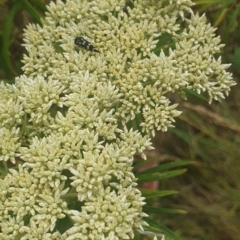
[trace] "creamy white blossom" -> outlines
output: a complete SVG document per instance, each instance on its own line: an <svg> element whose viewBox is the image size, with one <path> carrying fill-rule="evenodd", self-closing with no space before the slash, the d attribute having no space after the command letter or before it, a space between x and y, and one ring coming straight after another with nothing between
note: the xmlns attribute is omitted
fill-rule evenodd
<svg viewBox="0 0 240 240"><path fill-rule="evenodd" d="M132 171L134 156L137 152L145 159L144 151L151 148L151 138L157 130L165 131L174 124L174 119L181 113L176 109L178 104L169 98L170 93L179 94L184 97L184 89L192 89L199 93L206 92L211 103L212 99L219 100L229 93L230 87L235 84L232 80L231 74L226 71L229 65L221 63L221 58L217 57L222 47L219 37L215 36L215 30L206 21L205 16L194 15L190 7L194 4L189 0L168 1L138 0L131 1L121 0L70 0L58 1L51 2L41 26L33 24L28 25L24 37L27 53L24 57L23 75L19 76L13 85L0 84L0 161L10 161L15 167L7 169L0 183L0 239L78 240L112 240L133 239L135 230L146 233L143 228L146 215L143 211L144 199L137 187L137 180ZM73 43L76 37L82 37L98 51L90 51L86 48L77 46ZM155 235L164 238L161 234Z"/></svg>

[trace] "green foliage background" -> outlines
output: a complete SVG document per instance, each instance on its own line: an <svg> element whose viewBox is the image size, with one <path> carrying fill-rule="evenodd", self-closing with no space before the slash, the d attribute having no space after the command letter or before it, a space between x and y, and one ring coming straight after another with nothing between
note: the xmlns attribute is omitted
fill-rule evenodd
<svg viewBox="0 0 240 240"><path fill-rule="evenodd" d="M146 162L139 161L137 155L135 169L143 193L146 198L147 204L144 210L155 220L149 220L149 231L156 231L160 229L171 239L194 240L236 240L240 234L240 121L239 84L232 88L229 96L225 101L208 104L204 97L188 91L188 100L176 99L180 104L178 108L184 112L176 122L176 128L170 130L166 133L158 133L154 140L155 150L148 153L148 158ZM0 0L0 79L8 83L14 83L14 78L22 73L21 68L21 61L24 51L22 37L24 27L30 22L40 23L40 17L44 15L45 7L51 0ZM195 0L194 11L206 14L209 21L217 29L216 33L221 36L222 41L225 45L222 53L223 63L232 63L230 70L234 75L235 82L240 83L240 4L238 0ZM143 182L158 180L158 189L151 190ZM152 239L152 236L141 236L136 233L136 239ZM150 169L146 170L148 164L154 163ZM140 168L145 170L139 172Z"/></svg>

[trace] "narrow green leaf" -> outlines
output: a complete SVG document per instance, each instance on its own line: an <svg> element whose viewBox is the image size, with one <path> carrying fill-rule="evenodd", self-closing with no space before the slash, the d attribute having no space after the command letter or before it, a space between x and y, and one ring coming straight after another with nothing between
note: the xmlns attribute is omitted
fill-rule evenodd
<svg viewBox="0 0 240 240"><path fill-rule="evenodd" d="M240 67L240 47L236 47L234 50L234 51L231 58L233 63L233 66L237 69L239 65Z"/></svg>
<svg viewBox="0 0 240 240"><path fill-rule="evenodd" d="M20 8L21 7L21 3L20 1L15 4L14 4L12 8L9 12L8 16L3 28L3 33L2 42L3 40L2 49L2 53L5 64L8 69L13 75L17 75L17 74L12 65L10 58L9 50L10 46L10 34L12 27L14 17Z"/></svg>
<svg viewBox="0 0 240 240"><path fill-rule="evenodd" d="M47 9L46 4L42 2L39 0L31 0L31 2L43 11L46 11Z"/></svg>
<svg viewBox="0 0 240 240"><path fill-rule="evenodd" d="M240 12L240 4L236 5L234 9L233 8L231 14L229 24L228 26L230 30L231 26L233 26L236 21L237 23L237 17L239 16Z"/></svg>
<svg viewBox="0 0 240 240"><path fill-rule="evenodd" d="M191 89L185 89L184 91L188 94L200 99L208 102L208 101L203 95L199 94L195 91Z"/></svg>
<svg viewBox="0 0 240 240"><path fill-rule="evenodd" d="M179 192L172 190L163 190L159 191L155 190L149 190L143 189L141 188L140 190L145 198L148 199L154 198L158 198L170 195L176 194Z"/></svg>
<svg viewBox="0 0 240 240"><path fill-rule="evenodd" d="M134 169L137 169L142 167L143 166L144 166L149 163L154 162L158 162L159 160L159 158L157 157L147 157L147 159L143 161L138 161L137 163L137 160L134 164Z"/></svg>
<svg viewBox="0 0 240 240"><path fill-rule="evenodd" d="M37 10L29 3L30 2L26 0L22 0L22 2L26 10L28 11L38 24L42 25L41 22L41 17Z"/></svg>
<svg viewBox="0 0 240 240"><path fill-rule="evenodd" d="M189 145L191 146L191 143L192 139L190 135L189 134L189 133L182 131L184 130L174 128L170 128L169 131L173 133L183 140Z"/></svg>
<svg viewBox="0 0 240 240"><path fill-rule="evenodd" d="M181 160L183 161L176 161L162 164L158 166L147 169L143 171L139 172L139 174L146 173L156 173L156 172L158 173L164 171L162 170L167 170L178 167L183 166L190 165L188 164L193 164L196 162L192 161L187 161Z"/></svg>
<svg viewBox="0 0 240 240"><path fill-rule="evenodd" d="M145 219L145 221L150 225L148 226L144 226L144 229L148 231L156 232L157 233L161 233L165 235L171 239L172 240L179 240L181 239L177 237L172 231L161 224L156 223L155 221L149 218Z"/></svg>
<svg viewBox="0 0 240 240"><path fill-rule="evenodd" d="M179 169L181 170L176 170L168 171L157 173L153 173L141 174L143 173L136 174L136 176L138 179L138 183L148 182L158 180L169 178L171 178L182 174L186 172L188 170L186 169Z"/></svg>
<svg viewBox="0 0 240 240"><path fill-rule="evenodd" d="M147 214L152 213L158 213L163 214L161 213L170 214L186 214L187 212L185 210L177 209L160 208L157 208L148 206L144 206L143 209L143 211L147 213Z"/></svg>

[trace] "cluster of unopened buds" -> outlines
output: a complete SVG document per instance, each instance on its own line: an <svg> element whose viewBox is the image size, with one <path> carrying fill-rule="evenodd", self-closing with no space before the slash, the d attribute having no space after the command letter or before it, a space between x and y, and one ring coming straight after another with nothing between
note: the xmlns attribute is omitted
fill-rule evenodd
<svg viewBox="0 0 240 240"><path fill-rule="evenodd" d="M205 16L194 15L191 10L193 3L189 0L170 1L120 0L102 0L90 1L71 0L51 2L41 26L34 24L28 25L24 37L26 52L23 59L23 75L16 78L15 85L0 84L0 161L9 162L15 166L7 168L0 182L0 239L79 240L109 240L134 239L134 230L144 234L154 234L144 230L146 214L142 210L145 200L137 186L137 180L132 170L135 153L146 159L145 150L151 149L151 139L158 130L164 131L173 126L174 120L181 113L177 109L177 103L171 103L169 93L178 93L184 97L185 89L195 90L199 93L206 92L209 96L209 102L213 99L219 100L227 94L234 83L230 74L226 70L228 65L222 64L220 58L215 59L222 46L212 27L206 23ZM158 238L163 235L154 233Z"/></svg>

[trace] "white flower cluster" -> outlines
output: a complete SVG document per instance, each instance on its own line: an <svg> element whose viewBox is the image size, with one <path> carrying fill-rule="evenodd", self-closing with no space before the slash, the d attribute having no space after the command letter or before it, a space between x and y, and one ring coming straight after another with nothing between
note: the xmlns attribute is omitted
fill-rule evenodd
<svg viewBox="0 0 240 240"><path fill-rule="evenodd" d="M143 218L147 215L141 211L145 201L137 187L136 179L132 171L133 156L139 152L145 159L144 150L151 148L151 138L157 130L166 131L173 123L180 112L176 110L177 104L170 101L169 94L175 92L183 95L185 88L209 93L210 100L223 98L234 84L230 74L225 70L228 66L221 63L221 59L214 56L220 52L219 38L214 35L214 29L207 24L204 16L194 15L191 11L192 2L188 0L127 0L69 0L63 1L57 0L56 3L51 2L41 26L30 24L25 33L25 44L28 54L24 56L23 75L17 78L14 85L0 84L0 159L6 168L0 181L0 239L41 240L108 240L133 239L135 229L143 230ZM90 47L75 45L74 40L81 36ZM91 46L98 50L91 52Z"/></svg>

